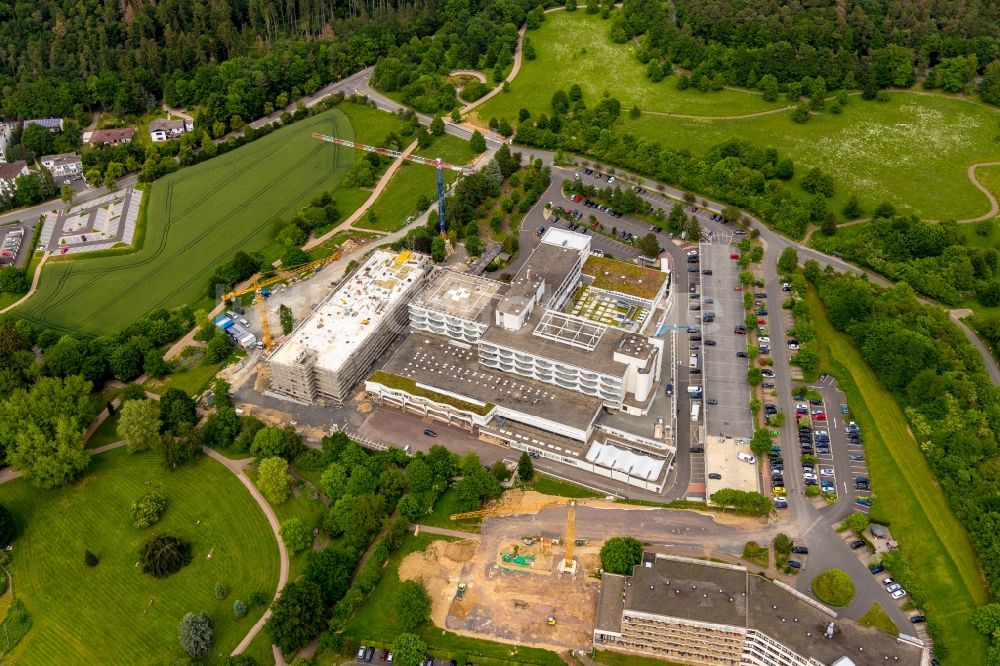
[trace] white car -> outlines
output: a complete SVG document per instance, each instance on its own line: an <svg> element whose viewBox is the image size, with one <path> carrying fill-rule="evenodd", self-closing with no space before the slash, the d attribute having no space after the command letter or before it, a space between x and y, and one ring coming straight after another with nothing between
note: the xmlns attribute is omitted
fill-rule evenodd
<svg viewBox="0 0 1000 666"><path fill-rule="evenodd" d="M698 255L698 251L696 250L690 250L686 253L689 257Z"/></svg>
<svg viewBox="0 0 1000 666"><path fill-rule="evenodd" d="M895 583L894 579L891 577L886 577L882 582L883 585L887 586L891 585Z"/></svg>
<svg viewBox="0 0 1000 666"><path fill-rule="evenodd" d="M799 348L799 343L789 342L787 347L791 350L798 350Z"/></svg>
<svg viewBox="0 0 1000 666"><path fill-rule="evenodd" d="M803 478L808 481L815 481L817 480L817 476L813 473L809 472L804 472L803 474Z"/></svg>
<svg viewBox="0 0 1000 666"><path fill-rule="evenodd" d="M830 476L830 477L834 476L834 469L832 468L822 468L819 473L823 476Z"/></svg>
<svg viewBox="0 0 1000 666"><path fill-rule="evenodd" d="M771 378L775 377L775 374L773 370L766 368L762 370L762 375L765 377Z"/></svg>
<svg viewBox="0 0 1000 666"><path fill-rule="evenodd" d="M897 600L903 597L908 593L903 589L899 589L891 593L891 597L896 600Z"/></svg>
<svg viewBox="0 0 1000 666"><path fill-rule="evenodd" d="M770 341L769 337L765 336L763 336L758 338L758 344L761 345L769 345Z"/></svg>

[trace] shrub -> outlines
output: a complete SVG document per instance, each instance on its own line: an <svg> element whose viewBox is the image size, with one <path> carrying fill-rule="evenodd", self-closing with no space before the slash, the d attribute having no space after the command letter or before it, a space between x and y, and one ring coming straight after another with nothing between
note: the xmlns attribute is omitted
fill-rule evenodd
<svg viewBox="0 0 1000 666"><path fill-rule="evenodd" d="M4 506L0 504L0 546L4 546L10 544L14 539L16 532L15 524L12 516L8 509Z"/></svg>
<svg viewBox="0 0 1000 666"><path fill-rule="evenodd" d="M814 593L819 600L831 606L840 607L846 606L853 600L855 593L853 582L847 573L839 569L831 568L818 575L812 582L812 588Z"/></svg>
<svg viewBox="0 0 1000 666"><path fill-rule="evenodd" d="M221 583L217 582L215 585L214 592L217 599L222 600L227 597L229 592L227 588Z"/></svg>
<svg viewBox="0 0 1000 666"><path fill-rule="evenodd" d="M244 617L248 612L248 607L242 600L236 599L233 604L233 610L234 616L238 619Z"/></svg>
<svg viewBox="0 0 1000 666"><path fill-rule="evenodd" d="M139 528L145 528L151 526L160 520L164 511L167 507L167 498L161 494L156 492L152 492L141 495L131 506L131 522L134 527Z"/></svg>
<svg viewBox="0 0 1000 666"><path fill-rule="evenodd" d="M93 552L89 550L85 550L84 558L84 562L86 566L91 567L95 567L99 562L98 558Z"/></svg>
<svg viewBox="0 0 1000 666"><path fill-rule="evenodd" d="M178 631L179 640L183 649L193 659L199 659L207 655L213 645L213 630L211 621L206 612L202 610L200 614L188 613L181 620Z"/></svg>
<svg viewBox="0 0 1000 666"><path fill-rule="evenodd" d="M192 547L190 543L179 537L162 534L157 534L143 545L140 551L140 558L143 572L150 574L157 578L163 578L178 571L192 560Z"/></svg>
<svg viewBox="0 0 1000 666"><path fill-rule="evenodd" d="M249 606L253 607L266 605L270 598L265 591L256 590L250 593L247 597L247 602Z"/></svg>

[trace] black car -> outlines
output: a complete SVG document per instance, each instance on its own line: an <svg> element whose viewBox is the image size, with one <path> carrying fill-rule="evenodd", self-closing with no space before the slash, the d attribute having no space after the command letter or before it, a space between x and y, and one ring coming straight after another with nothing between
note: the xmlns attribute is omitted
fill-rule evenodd
<svg viewBox="0 0 1000 666"><path fill-rule="evenodd" d="M793 546L790 550L791 553L798 554L808 554L808 548L803 546Z"/></svg>
<svg viewBox="0 0 1000 666"><path fill-rule="evenodd" d="M796 569L801 569L802 567L801 563L797 561L793 560L789 560L785 563L789 568Z"/></svg>
<svg viewBox="0 0 1000 666"><path fill-rule="evenodd" d="M436 432L430 429L426 429L422 432L427 436L431 437L435 437L437 436Z"/></svg>
<svg viewBox="0 0 1000 666"><path fill-rule="evenodd" d="M709 323L714 322L715 316L713 313L708 313L703 316L703 320L701 320L705 323Z"/></svg>
<svg viewBox="0 0 1000 666"><path fill-rule="evenodd" d="M689 374L693 375L697 375L702 373L701 369L697 368L694 368L690 369Z"/></svg>
<svg viewBox="0 0 1000 666"><path fill-rule="evenodd" d="M915 615L910 618L910 622L914 624L918 624L926 622L926 617L923 615Z"/></svg>
<svg viewBox="0 0 1000 666"><path fill-rule="evenodd" d="M774 476L772 479L772 488L784 486L783 476Z"/></svg>
<svg viewBox="0 0 1000 666"><path fill-rule="evenodd" d="M716 405L718 404L716 399L712 398L711 398L706 401L708 405Z"/></svg>
<svg viewBox="0 0 1000 666"><path fill-rule="evenodd" d="M738 351L737 353L737 357L742 358L747 358L748 356L747 352L743 351Z"/></svg>
<svg viewBox="0 0 1000 666"><path fill-rule="evenodd" d="M711 339L707 339L703 341L706 346L714 346L716 345L716 341Z"/></svg>
<svg viewBox="0 0 1000 666"><path fill-rule="evenodd" d="M717 473L709 473L708 476L709 479L717 480L721 480L721 474Z"/></svg>
<svg viewBox="0 0 1000 666"><path fill-rule="evenodd" d="M367 662L371 662L373 658L375 650L374 647L368 647L365 654L365 661Z"/></svg>
<svg viewBox="0 0 1000 666"><path fill-rule="evenodd" d="M863 540L854 540L849 545L852 550L856 550L862 548L866 546L866 542Z"/></svg>
<svg viewBox="0 0 1000 666"><path fill-rule="evenodd" d="M701 337L700 335L694 334L696 335L692 335L689 337L689 341L700 342L702 338Z"/></svg>
<svg viewBox="0 0 1000 666"><path fill-rule="evenodd" d="M758 292L756 293L755 294L755 298L762 299L767 298L767 293L765 292Z"/></svg>
<svg viewBox="0 0 1000 666"><path fill-rule="evenodd" d="M713 275L713 271L710 269L706 269L702 271L702 274L706 276L711 276Z"/></svg>
<svg viewBox="0 0 1000 666"><path fill-rule="evenodd" d="M691 453L704 453L704 448L702 447L693 447L689 449Z"/></svg>

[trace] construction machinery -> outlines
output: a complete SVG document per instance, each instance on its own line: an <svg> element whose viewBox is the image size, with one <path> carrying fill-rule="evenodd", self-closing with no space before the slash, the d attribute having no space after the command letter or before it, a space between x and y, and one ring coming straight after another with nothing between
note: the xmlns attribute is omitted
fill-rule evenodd
<svg viewBox="0 0 1000 666"><path fill-rule="evenodd" d="M389 157L395 159L403 159L415 163L435 167L437 171L437 184L439 225L440 233L445 234L445 196L443 170L447 169L465 175L473 173L473 169L452 165L444 162L439 158L434 159L422 157L383 147L372 146L318 133L313 133L311 138L350 148Z"/></svg>
<svg viewBox="0 0 1000 666"><path fill-rule="evenodd" d="M575 509L578 504L587 504L596 501L607 501L607 498L587 499L579 499L555 497L547 500L534 503L511 506L501 506L451 515L450 520L462 520L476 518L508 516L526 513L533 513L545 508L557 506L567 506L567 516L564 536L565 554L563 561L560 566L560 573L569 573L575 576L577 569L577 563L574 559L574 549L577 543L575 536Z"/></svg>
<svg viewBox="0 0 1000 666"><path fill-rule="evenodd" d="M255 293L254 302L258 310L261 324L264 345L268 351L272 350L274 342L265 308L263 301L269 294L267 287L293 279L306 277L310 273L316 272L325 265L340 258L344 253L337 252L327 257L282 271L278 271L271 277L261 280L258 273L251 278L251 285L244 289L233 291L223 294L222 301L231 301L249 293Z"/></svg>

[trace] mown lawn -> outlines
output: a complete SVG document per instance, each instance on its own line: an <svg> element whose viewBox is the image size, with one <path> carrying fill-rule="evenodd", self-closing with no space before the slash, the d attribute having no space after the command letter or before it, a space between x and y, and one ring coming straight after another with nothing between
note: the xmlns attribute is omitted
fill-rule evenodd
<svg viewBox="0 0 1000 666"><path fill-rule="evenodd" d="M408 535L401 546L390 558L380 581L367 600L348 624L344 632L358 644L388 646L397 635L402 632L392 611L396 591L400 583L397 571L400 561L410 553L424 550L432 541L444 539L438 535L422 534L418 536ZM487 666L517 663L539 664L546 666L558 666L563 663L556 654L542 649L510 645L461 636L442 630L429 622L415 631L423 639L434 656L440 658L449 658L458 653L464 654L470 661Z"/></svg>
<svg viewBox="0 0 1000 666"><path fill-rule="evenodd" d="M673 662L635 655L619 653L606 650L597 651L593 661L610 666L682 666Z"/></svg>
<svg viewBox="0 0 1000 666"><path fill-rule="evenodd" d="M206 280L216 266L230 259L236 250L254 251L269 245L272 220L289 217L321 192L333 190L358 156L353 151L310 138L314 131L370 142L381 141L390 130L403 127L399 118L364 106L346 103L337 108L299 122L231 152L164 177L152 185L149 195L145 243L139 251L123 256L48 264L37 294L17 310L27 318L59 331L101 334L117 331L151 309L193 303L205 296ZM347 216L365 197L357 196L341 202L341 214Z"/></svg>
<svg viewBox="0 0 1000 666"><path fill-rule="evenodd" d="M636 104L643 110L699 116L739 115L784 107L787 102L766 103L758 93L729 90L705 93L690 89L682 91L676 89L677 77L669 76L658 83L651 82L645 75L646 66L636 59L637 46L633 43L613 44L608 37L612 21L578 11L573 13L559 12L547 14L541 28L526 33L537 53L536 60L523 60L520 71L511 84L509 92L498 94L472 112L485 124L491 117L504 118L515 124L520 108L527 108L535 117L543 112L551 115L550 101L556 88L568 91L573 83L580 84L588 107L596 105L605 91L620 100L624 114Z"/></svg>
<svg viewBox="0 0 1000 666"><path fill-rule="evenodd" d="M699 155L712 146L732 138L743 139L762 147L772 147L795 162L796 176L791 182L792 190L805 197L809 196L797 185L810 168L817 167L833 176L837 191L827 207L839 216L850 195L857 194L867 216L880 201L890 201L899 211L930 219L968 219L987 212L988 199L968 181L967 170L969 164L1000 159L1000 145L993 141L1000 116L996 111L953 98L900 92L891 94L888 102L867 102L853 95L841 114L822 113L801 126L791 121L789 112L738 120L686 120L646 114L635 120L625 117L617 127L622 131L657 140L667 147L688 149Z"/></svg>
<svg viewBox="0 0 1000 666"><path fill-rule="evenodd" d="M32 615L33 627L15 651L12 660L22 664L168 663L184 656L177 640L177 624L185 612L207 610L215 623L215 643L207 663L220 663L262 614L260 606L238 621L232 614L232 602L257 589L273 595L278 575L278 547L261 511L240 482L220 464L206 457L174 471L166 471L155 454L127 454L123 448L94 457L88 472L74 485L58 490L39 490L19 478L0 486L0 502L14 513L22 534L15 543L11 568L14 589ZM141 572L135 565L141 545L157 531L182 536L193 543L193 561L179 572L161 581ZM170 504L158 525L140 531L129 524L129 506L138 496L153 489L166 495ZM91 549L101 560L92 570L83 564L84 549ZM231 590L226 600L217 600L213 591L217 581Z"/></svg>
<svg viewBox="0 0 1000 666"><path fill-rule="evenodd" d="M355 226L393 232L405 225L409 216L418 214L417 203L419 195L426 195L432 206L436 206L437 192L435 168L404 161L385 189L371 208L375 216L374 224L366 216L357 222ZM453 136L446 134L435 138L431 147L421 151L414 151L416 155L431 158L439 158L447 163L461 166L470 162L476 155L469 147L468 142ZM445 169L444 174L446 186L456 179L457 173Z"/></svg>
<svg viewBox="0 0 1000 666"><path fill-rule="evenodd" d="M926 614L940 626L940 641L948 646L950 655L984 655L986 647L983 637L974 630L970 621L976 607L988 601L987 587L981 573L971 541L951 510L934 474L909 431L904 415L892 396L877 378L846 334L834 330L815 291L811 288L807 296L820 343L821 368L836 378L847 396L853 418L860 426L865 438L865 452L875 496L872 516L891 524L893 536L907 553L923 589L927 591Z"/></svg>

